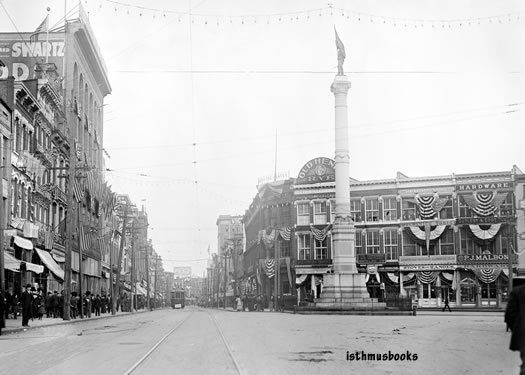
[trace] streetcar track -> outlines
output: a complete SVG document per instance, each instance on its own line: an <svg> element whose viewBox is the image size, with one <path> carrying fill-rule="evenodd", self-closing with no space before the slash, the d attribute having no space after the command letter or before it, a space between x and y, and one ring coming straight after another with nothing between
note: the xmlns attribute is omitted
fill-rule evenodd
<svg viewBox="0 0 525 375"><path fill-rule="evenodd" d="M235 368L237 371L239 375L243 375L243 373L240 366L238 362L235 358L231 349L223 334L217 321L214 315L208 311L208 314L213 322L224 344L231 359L234 364Z"/></svg>
<svg viewBox="0 0 525 375"><path fill-rule="evenodd" d="M125 375L129 375L133 373L141 364L145 362L162 343L176 330L194 314L194 311L193 311L189 314L164 336L142 357L132 366L123 374Z"/></svg>

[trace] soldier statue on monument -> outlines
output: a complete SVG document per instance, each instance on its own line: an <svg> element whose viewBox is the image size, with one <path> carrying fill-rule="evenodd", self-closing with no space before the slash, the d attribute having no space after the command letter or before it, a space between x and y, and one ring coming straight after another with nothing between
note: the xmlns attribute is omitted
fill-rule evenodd
<svg viewBox="0 0 525 375"><path fill-rule="evenodd" d="M340 39L336 30L334 26L335 35L336 39L337 54L338 64L338 74L336 75L344 75L343 66L344 60L346 56L345 51L344 45Z"/></svg>

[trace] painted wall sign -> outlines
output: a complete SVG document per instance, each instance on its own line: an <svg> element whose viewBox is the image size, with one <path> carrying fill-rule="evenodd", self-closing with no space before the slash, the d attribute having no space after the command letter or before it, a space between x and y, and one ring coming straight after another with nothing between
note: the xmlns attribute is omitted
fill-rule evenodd
<svg viewBox="0 0 525 375"><path fill-rule="evenodd" d="M59 74L61 74L64 54L65 43L63 39L56 39L56 35L50 34L50 38L49 42L45 42L45 34L40 34L40 41L29 42L30 34L22 35L28 39L24 40L17 39L13 40L4 40L0 39L0 59L6 66L0 69L0 79L4 79L12 75L16 81L31 79L35 78L35 67L37 63L45 62L46 52L50 63L54 63L57 67Z"/></svg>
<svg viewBox="0 0 525 375"><path fill-rule="evenodd" d="M296 184L307 184L314 183L335 181L335 161L331 159L323 157L319 157L311 160L304 165L301 169L296 180Z"/></svg>
<svg viewBox="0 0 525 375"><path fill-rule="evenodd" d="M480 190L501 190L503 189L508 190L513 189L512 183L507 181L500 181L496 182L482 182L462 184L456 184L456 188L458 192L462 192L466 191L470 192Z"/></svg>
<svg viewBox="0 0 525 375"><path fill-rule="evenodd" d="M508 222L512 222L516 220L511 216L489 216L487 217L481 217L461 218L457 218L456 220L456 224L460 225L461 224L490 224Z"/></svg>
<svg viewBox="0 0 525 375"><path fill-rule="evenodd" d="M458 255L457 258L459 264L474 264L481 263L485 264L489 263L498 264L508 264L509 258L507 254L468 254L464 255ZM516 256L511 256L513 262L517 261L516 260Z"/></svg>
<svg viewBox="0 0 525 375"><path fill-rule="evenodd" d="M432 255L430 256L399 256L399 262L400 266L403 265L413 265L430 264L434 265L439 264L449 264L453 265L456 264L456 255Z"/></svg>
<svg viewBox="0 0 525 375"><path fill-rule="evenodd" d="M386 262L386 255L384 254L357 254L357 260L356 258L357 263L362 264L381 264Z"/></svg>
<svg viewBox="0 0 525 375"><path fill-rule="evenodd" d="M400 265L399 267L400 271L433 271L450 270L454 270L458 267L456 265L440 264L414 264L410 265Z"/></svg>
<svg viewBox="0 0 525 375"><path fill-rule="evenodd" d="M416 220L402 221L400 224L401 227L414 226L420 227L427 225L433 226L446 225L452 225L456 224L456 219L444 219L442 220Z"/></svg>

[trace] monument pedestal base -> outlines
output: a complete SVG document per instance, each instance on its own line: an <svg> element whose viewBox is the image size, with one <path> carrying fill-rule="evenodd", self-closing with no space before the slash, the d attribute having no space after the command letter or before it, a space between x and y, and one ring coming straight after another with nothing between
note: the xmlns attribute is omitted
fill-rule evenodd
<svg viewBox="0 0 525 375"><path fill-rule="evenodd" d="M365 274L328 274L323 276L323 290L320 297L314 301L315 309L328 310L382 310L386 309L386 303L379 302L377 298L370 298L369 294L366 287Z"/></svg>

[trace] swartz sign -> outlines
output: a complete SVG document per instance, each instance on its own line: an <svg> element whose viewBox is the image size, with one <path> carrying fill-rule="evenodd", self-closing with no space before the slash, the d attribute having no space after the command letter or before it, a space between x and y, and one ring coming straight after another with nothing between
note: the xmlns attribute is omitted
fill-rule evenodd
<svg viewBox="0 0 525 375"><path fill-rule="evenodd" d="M0 69L0 79L5 79L9 76L13 76L16 81L21 81L34 78L35 68L36 64L45 62L47 54L49 64L54 62L60 75L62 71L62 65L64 57L64 51L65 43L63 39L51 39L47 42L41 40L32 42L17 39L19 40L0 40L0 59L6 66Z"/></svg>
<svg viewBox="0 0 525 375"><path fill-rule="evenodd" d="M399 267L400 271L432 271L449 270L453 270L457 268L456 255L434 255L432 256L399 256Z"/></svg>
<svg viewBox="0 0 525 375"><path fill-rule="evenodd" d="M295 184L305 184L325 182L331 182L335 181L335 161L331 159L323 157L319 157L311 160L302 167L300 171L297 179Z"/></svg>

